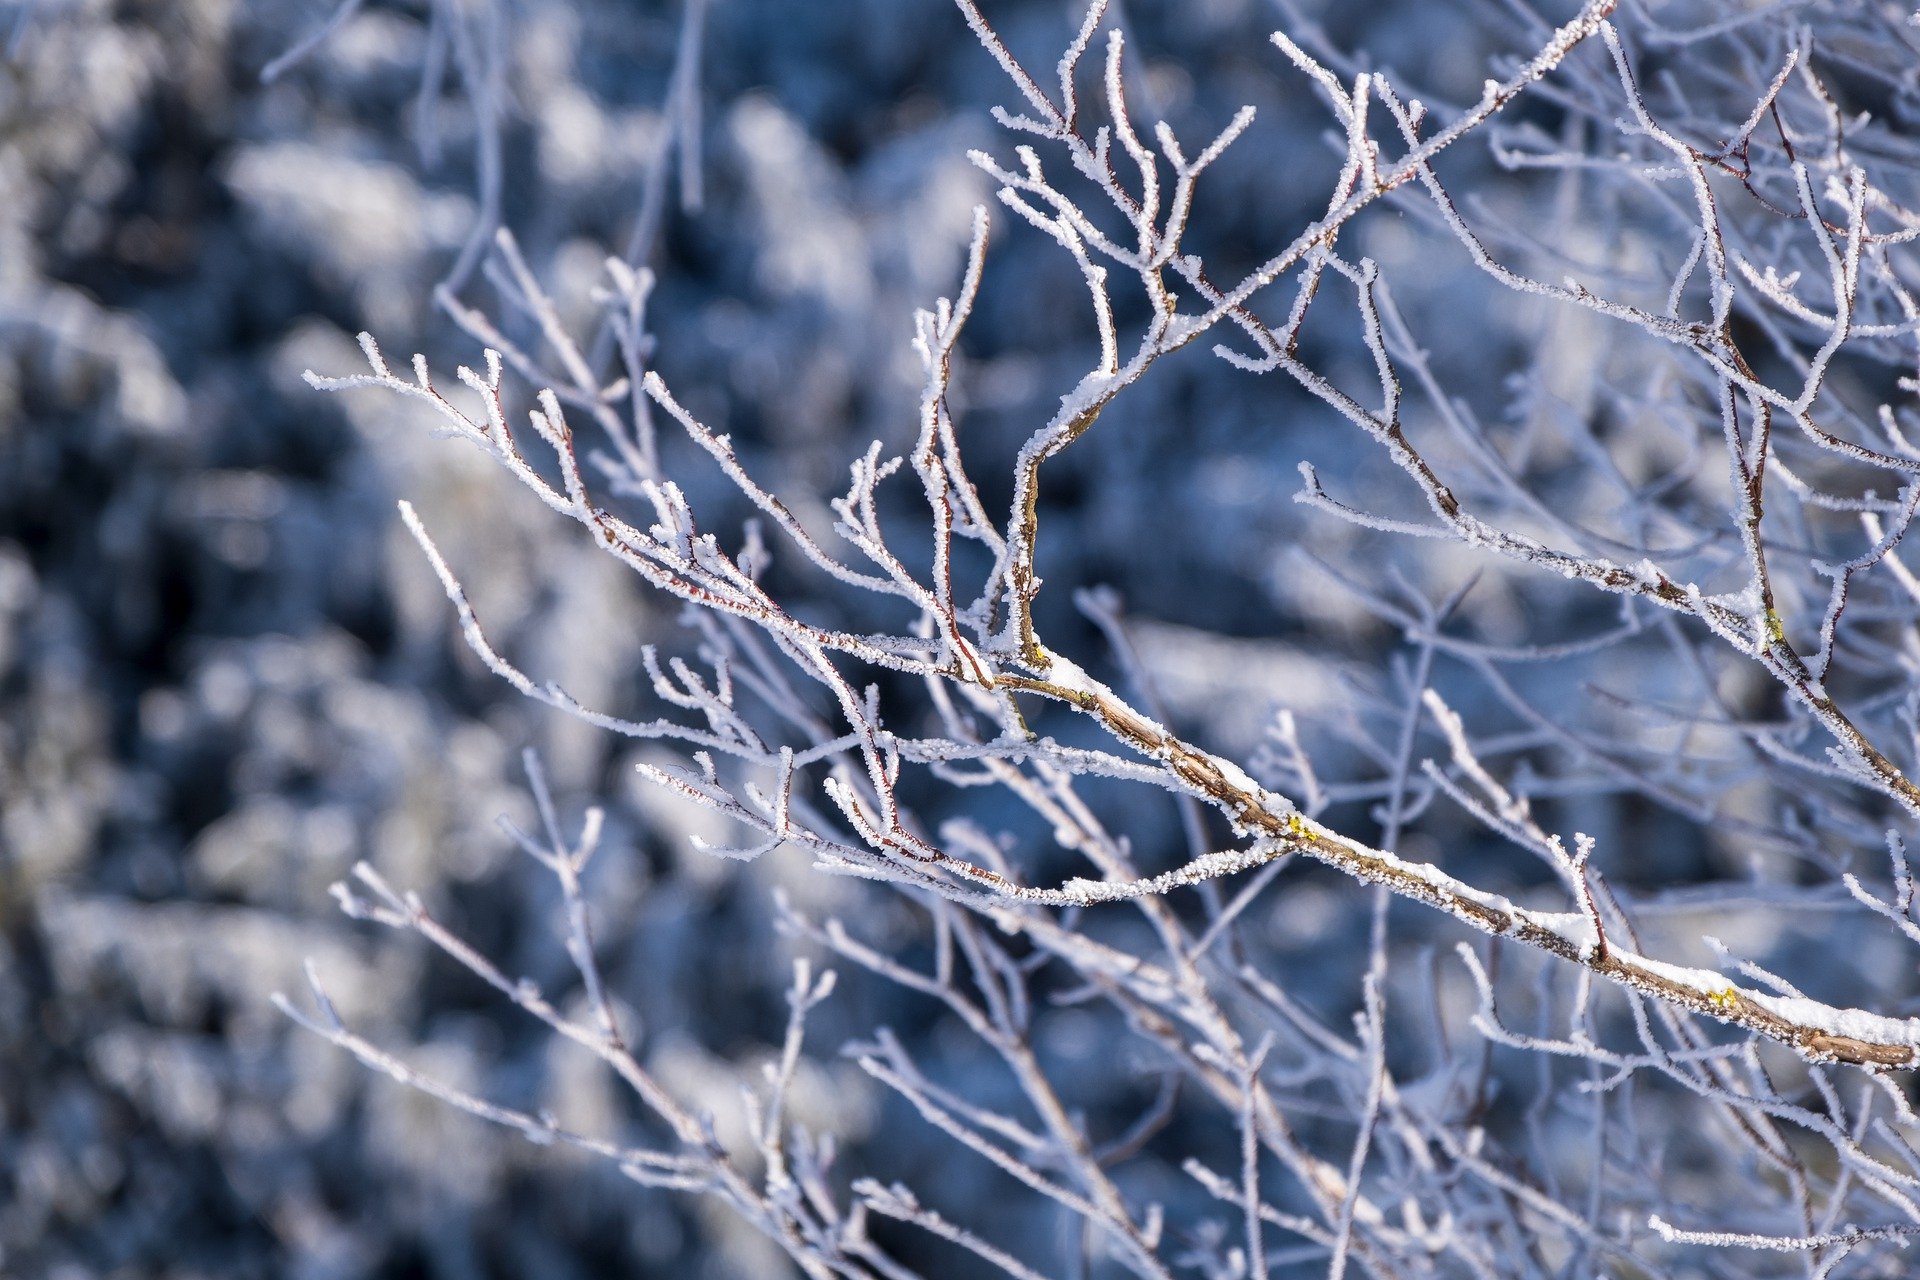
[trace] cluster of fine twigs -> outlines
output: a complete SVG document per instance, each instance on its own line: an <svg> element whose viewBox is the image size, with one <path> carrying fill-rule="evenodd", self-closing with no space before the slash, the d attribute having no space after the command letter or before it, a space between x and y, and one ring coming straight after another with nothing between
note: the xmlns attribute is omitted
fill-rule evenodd
<svg viewBox="0 0 1920 1280"><path fill-rule="evenodd" d="M1651 1274L1886 1272L1920 1224L1920 1129L1900 1073L1920 1057L1920 1022L1902 1016L1903 976L1890 974L1863 1002L1824 1002L1730 951L1720 969L1670 963L1640 940L1650 918L1688 906L1614 885L1604 842L1547 829L1535 797L1624 794L1792 860L1794 875L1738 891L1785 915L1834 912L1920 942L1901 834L1920 817L1920 583L1897 554L1920 503L1920 450L1909 442L1920 317L1910 250L1920 219L1904 196L1920 152L1899 127L1916 86L1858 49L1908 38L1874 10L1845 14L1837 53L1762 13L1683 32L1594 0L1560 25L1508 15L1530 46L1464 105L1423 104L1295 17L1272 59L1323 105L1338 163L1320 213L1249 271L1221 274L1188 241L1210 170L1255 126L1251 108L1199 143L1135 123L1123 26L1096 0L1050 77L1018 61L973 0L959 0L972 31L1012 84L1011 156L974 154L1017 221L1051 238L1079 270L1093 318L1094 359L991 485L968 471L955 377L989 260L989 214L979 210L959 291L914 320L924 379L917 436L895 457L875 441L826 507L788 505L651 368L648 254L666 197L662 168L631 255L610 261L601 332L577 339L506 231L495 233L488 271L542 341L533 351L462 298L466 262L440 300L487 354L443 385L421 359L399 372L363 337L370 373L308 380L326 390L375 386L416 401L652 588L687 604L694 652L646 661L659 719L622 720L581 705L500 651L420 519L402 507L476 654L519 693L619 734L672 746L680 763L642 765L649 781L731 820L746 841L725 857L799 851L820 869L877 880L925 915L927 963L912 964L839 921L784 913L793 937L936 1004L991 1050L1016 1088L1018 1114L964 1096L884 1031L854 1050L860 1066L937 1129L1076 1222L1078 1258L1142 1276ZM1288 717L1261 759L1232 760L1174 729L1108 595L1078 598L1109 651L1065 654L1039 628L1047 466L1066 450L1099 450L1101 414L1163 360L1199 342L1249 374L1281 374L1347 424L1392 471L1352 494L1304 463L1299 502L1370 537L1449 542L1511 580L1568 580L1612 611L1590 632L1503 645L1448 626L1472 584L1436 602L1333 571L1409 644L1372 780L1328 782ZM338 893L349 913L419 935L618 1074L657 1125L656 1141L578 1132L423 1077L334 1017L317 975L309 1025L371 1066L478 1115L606 1156L637 1182L720 1196L810 1275L904 1277L909 1267L870 1230L876 1216L908 1222L1014 1277L1048 1269L904 1186L836 1179L831 1138L792 1129L784 1109L810 1014L834 982L797 963L786 1040L748 1114L755 1150L731 1150L650 1072L600 974L584 877L600 818L569 837L531 760L542 830L512 835L559 883L586 1015L499 968L368 867ZM1359 250L1375 206L1393 210L1514 304L1589 315L1604 355L1542 348L1536 380L1566 361L1599 366L1584 414L1538 412L1523 439L1486 420L1423 346L1418 291ZM1269 971L1241 926L1286 868L1308 858L1377 888L1352 1030L1328 1025ZM1390 898L1447 912L1477 1013L1428 1037L1408 1079L1389 1050ZM1153 1101L1119 1132L1097 1133L1031 1033L1044 998L1099 1006L1158 1073ZM1673 664L1698 678L1692 707L1609 693L1640 740L1568 725L1531 703L1512 669L1567 660ZM1544 877L1497 892L1406 848L1408 830L1445 801L1542 863ZM1085 873L1052 882L943 796L983 787L1020 807ZM702 529L656 432L679 431L757 512L738 540ZM1130 842L1111 783L1173 797L1192 845L1178 860ZM1461 196L1447 166L1530 173L1546 194L1538 227ZM1495 1051L1538 1063L1537 1102L1506 1134L1488 1122ZM1302 339L1319 317L1351 325L1374 377L1315 366ZM1437 690L1438 664L1472 678L1516 729L1484 733ZM1225 1119L1239 1146L1228 1165L1179 1146L1188 1113ZM1744 1203L1698 1203L1679 1166L1714 1159ZM806 580L867 604L836 621L774 584ZM1709 1133L1668 1166L1661 1118L1698 1109ZM1190 1175L1177 1204L1126 1173L1148 1159ZM1551 1150L1568 1126L1588 1136L1573 1170ZM1855 100L1877 86L1891 115L1842 106L1835 78ZM537 391L518 426L508 369ZM1593 264L1595 230L1635 247ZM923 514L904 534L895 492L906 487ZM690 73L673 78L681 117L693 110ZM1329 823L1371 800L1371 826Z"/></svg>

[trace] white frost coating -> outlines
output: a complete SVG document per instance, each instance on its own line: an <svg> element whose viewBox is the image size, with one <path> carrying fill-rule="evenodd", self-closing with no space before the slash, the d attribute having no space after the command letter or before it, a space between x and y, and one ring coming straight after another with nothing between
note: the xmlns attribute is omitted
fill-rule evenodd
<svg viewBox="0 0 1920 1280"><path fill-rule="evenodd" d="M1096 680L1069 659L1049 651L1048 682L1069 693L1102 699L1117 706L1126 707L1129 717L1138 721L1162 742L1171 743L1175 740L1165 728L1124 701L1107 686ZM1267 791L1234 762L1210 753L1196 751L1214 767L1229 786L1258 802L1262 807L1278 812L1291 812L1295 806Z"/></svg>
<svg viewBox="0 0 1920 1280"><path fill-rule="evenodd" d="M1615 952L1621 962L1677 985L1697 991L1710 998L1723 998L1736 991L1745 997L1752 994L1737 987L1718 971L1674 965L1629 952Z"/></svg>
<svg viewBox="0 0 1920 1280"><path fill-rule="evenodd" d="M1807 998L1774 996L1741 990L1741 996L1788 1021L1833 1035L1875 1043L1905 1045L1920 1049L1920 1020L1891 1018L1855 1009L1838 1009Z"/></svg>
<svg viewBox="0 0 1920 1280"><path fill-rule="evenodd" d="M1537 912L1514 907L1516 915L1524 919L1526 923L1549 932L1567 942L1583 957L1591 954L1598 944L1598 933L1589 917L1579 912ZM1610 946L1609 951L1616 956L1625 954Z"/></svg>
<svg viewBox="0 0 1920 1280"><path fill-rule="evenodd" d="M1071 693L1104 697L1118 703L1118 699L1108 687L1091 677L1083 669L1066 657L1049 651L1047 677L1049 682Z"/></svg>
<svg viewBox="0 0 1920 1280"><path fill-rule="evenodd" d="M1640 971L1701 994L1717 1005L1733 995L1801 1028L1876 1044L1903 1045L1920 1049L1920 1020L1891 1018L1855 1009L1837 1008L1809 998L1771 995L1737 985L1717 971L1676 965L1613 948L1612 956L1626 968ZM1593 931L1590 923L1578 915L1552 917L1539 914L1524 913L1531 922L1548 927L1562 938L1590 945Z"/></svg>
<svg viewBox="0 0 1920 1280"><path fill-rule="evenodd" d="M1517 922L1523 920L1541 924L1543 928L1551 928L1546 922L1558 917L1545 913L1536 916L1501 895L1473 888L1428 863L1410 862L1389 851L1370 848L1315 825L1318 833L1354 850L1360 857L1430 886L1438 897L1470 901L1489 910L1507 915Z"/></svg>
<svg viewBox="0 0 1920 1280"><path fill-rule="evenodd" d="M1227 782L1237 790L1258 798L1264 803L1273 798L1237 765L1230 761L1208 753L1207 758L1220 773ZM1290 803L1287 808L1292 809Z"/></svg>
<svg viewBox="0 0 1920 1280"><path fill-rule="evenodd" d="M1270 843L1260 843L1249 849L1221 851L1207 854L1177 869L1146 880L1127 882L1097 881L1084 878L1074 878L1067 881L1056 896L1071 899L1078 906L1162 894L1178 888L1236 873L1269 860L1275 855L1276 847Z"/></svg>
<svg viewBox="0 0 1920 1280"><path fill-rule="evenodd" d="M1609 944L1608 955L1626 969L1638 971L1701 994L1717 1003L1733 991L1763 1004L1763 999L1735 985L1717 971L1670 964ZM1545 929L1576 947L1582 956L1591 955L1598 941L1596 930L1590 918L1581 913L1540 913L1521 910L1519 914L1529 923Z"/></svg>
<svg viewBox="0 0 1920 1280"><path fill-rule="evenodd" d="M1905 1249L1909 1237L1920 1233L1920 1229L1908 1224L1892 1224L1863 1228L1850 1227L1838 1232L1816 1235L1794 1236L1772 1236L1752 1233L1687 1230L1677 1227L1656 1214L1649 1217L1648 1226L1669 1242L1784 1252L1801 1252L1841 1245L1854 1245L1871 1240L1892 1240Z"/></svg>

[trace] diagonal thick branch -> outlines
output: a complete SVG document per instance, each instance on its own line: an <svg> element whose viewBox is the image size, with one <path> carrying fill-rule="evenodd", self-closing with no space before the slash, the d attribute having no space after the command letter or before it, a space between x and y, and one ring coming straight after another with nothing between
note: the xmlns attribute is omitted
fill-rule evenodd
<svg viewBox="0 0 1920 1280"><path fill-rule="evenodd" d="M1561 958L1630 990L1753 1032L1791 1048L1810 1060L1841 1062L1877 1070L1920 1066L1920 1021L1888 1018L1862 1011L1838 1008L1805 998L1776 996L1739 986L1715 971L1674 966L1606 943L1597 934L1589 912L1550 913L1524 908L1499 895L1483 892L1435 868L1359 843L1302 814L1291 802L1263 788L1238 767L1180 739L1064 659L1054 656L1049 679L1002 676L1003 684L1075 706L1134 749L1161 762L1194 792L1225 814L1239 833L1261 840L1262 861L1296 852L1406 898L1440 909L1488 935L1517 941Z"/></svg>

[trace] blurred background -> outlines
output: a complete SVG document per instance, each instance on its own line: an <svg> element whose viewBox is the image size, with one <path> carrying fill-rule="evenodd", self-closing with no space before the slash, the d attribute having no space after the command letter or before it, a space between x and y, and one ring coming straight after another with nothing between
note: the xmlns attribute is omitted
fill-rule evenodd
<svg viewBox="0 0 1920 1280"><path fill-rule="evenodd" d="M882 892L815 874L791 851L745 866L701 857L688 838L736 833L636 783L636 745L522 702L465 651L445 599L394 513L398 497L415 502L503 652L596 709L646 717L642 643L678 644L678 613L398 398L314 393L299 375L364 369L354 335L371 330L396 364L422 350L444 377L478 350L432 303L485 212L488 176L473 91L424 2L369 0L267 84L261 72L330 21L321 0L45 0L1 6L0 115L0 1273L26 1278L766 1277L786 1267L752 1231L703 1203L634 1188L611 1169L501 1133L367 1073L272 1010L311 957L355 1027L479 1093L615 1130L629 1117L610 1085L418 944L340 918L327 888L364 858L518 973L563 975L554 894L493 823L531 818L519 754L537 747L568 815L606 803L611 831L592 883L611 981L646 1032L646 1058L673 1087L723 1117L779 1041L792 946L772 929L774 890L908 945L913 925ZM947 0L710 0L694 101L653 249L658 366L684 402L735 441L768 489L818 508L871 438L901 449L918 429L911 313L955 289L974 206L993 197L968 148L1010 152L987 112L1015 95ZM1043 629L1056 649L1106 661L1071 592L1110 583L1173 721L1223 754L1258 758L1276 707L1294 710L1329 782L1377 776L1403 711L1400 627L1316 565L1354 563L1389 597L1437 599L1480 567L1455 548L1383 540L1292 503L1304 458L1333 486L1390 483L1371 446L1287 383L1238 373L1198 349L1169 360L1048 478ZM1137 110L1199 140L1252 102L1259 121L1205 181L1192 239L1221 280L1262 259L1320 211L1338 164L1325 108L1264 38L1273 25L1302 22L1433 101L1464 103L1532 33L1444 3L1127 2ZM466 0L446 7L497 74L498 213L577 332L591 332L603 259L626 249L657 154L684 11L649 0ZM795 1110L841 1139L852 1171L904 1177L955 1219L994 1213L999 1236L1045 1252L1062 1230L1042 1208L1006 1204L999 1174L953 1153L834 1049L884 1022L960 1083L979 1051L905 994L853 980L816 1016ZM1089 362L1092 335L1078 272L1058 248L998 210L985 290L958 375L967 457L998 510L1013 452ZM1430 259L1404 215L1384 210L1357 235L1385 263L1431 357L1485 413L1523 426L1542 389L1504 381L1536 355L1544 315L1496 294L1460 255ZM1355 1006L1368 896L1304 871L1248 918L1291 990L1343 1027ZM1636 887L1685 885L1762 857L1624 785L1564 789L1556 815L1599 837L1614 874ZM1574 635L1611 626L1611 613L1574 589L1495 571L1474 589L1470 625L1492 641ZM1090 1014L1063 1008L1040 1032L1097 1106L1139 1093L1138 1064L1108 1051ZM1594 320L1557 320L1553 403L1591 406L1610 373ZM1079 14L1058 0L987 6L1016 54L1050 69ZM1102 792L1152 866L1181 860L1180 817L1169 803ZM1460 161L1492 210L1541 208L1548 181L1481 158ZM1456 816L1403 847L1502 867L1523 888L1546 877L1467 840ZM1348 322L1308 331L1309 360L1365 384L1368 357ZM735 529L743 509L715 474L681 479L708 527ZM1516 695L1573 713L1580 679L1535 664ZM1377 833L1361 783L1338 801L1355 834ZM1407 948L1458 937L1428 920L1408 926ZM1739 937L1760 953L1793 937L1760 924ZM470 274L462 296L488 306L495 286ZM1656 468L1685 452L1653 442L1639 452ZM1640 663L1638 688L1683 678ZM1456 689L1470 715L1498 699Z"/></svg>

